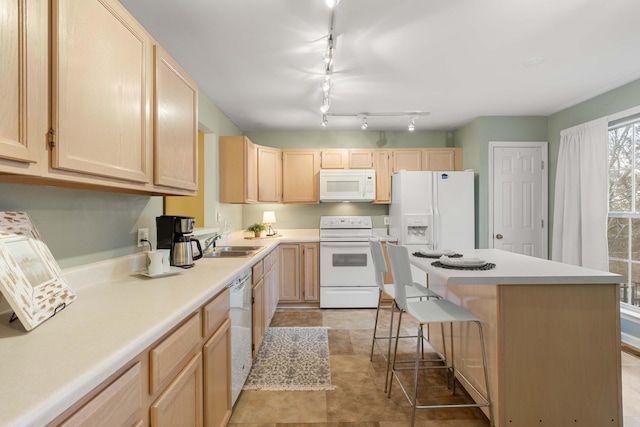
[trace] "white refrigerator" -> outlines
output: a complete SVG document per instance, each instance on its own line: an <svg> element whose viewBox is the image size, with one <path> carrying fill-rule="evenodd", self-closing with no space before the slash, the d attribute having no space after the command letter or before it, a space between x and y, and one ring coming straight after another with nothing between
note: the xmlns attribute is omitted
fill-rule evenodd
<svg viewBox="0 0 640 427"><path fill-rule="evenodd" d="M389 209L389 234L397 238L399 244L409 246L410 253L420 249L447 249L452 250L471 249L475 247L474 171L437 172L417 171L400 171L392 176L392 184L391 203Z"/></svg>

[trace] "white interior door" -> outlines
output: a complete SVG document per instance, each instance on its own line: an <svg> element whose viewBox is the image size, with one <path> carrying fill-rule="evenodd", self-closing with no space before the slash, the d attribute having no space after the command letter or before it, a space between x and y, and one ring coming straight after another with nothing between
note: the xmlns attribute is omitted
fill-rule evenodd
<svg viewBox="0 0 640 427"><path fill-rule="evenodd" d="M548 253L547 209L548 203L547 174L547 142L519 142L515 143L505 142L490 142L489 210L489 247L547 259Z"/></svg>

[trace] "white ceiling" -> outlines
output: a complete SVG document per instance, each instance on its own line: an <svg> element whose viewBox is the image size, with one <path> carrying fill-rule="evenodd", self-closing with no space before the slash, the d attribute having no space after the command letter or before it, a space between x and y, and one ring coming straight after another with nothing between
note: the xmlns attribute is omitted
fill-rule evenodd
<svg viewBox="0 0 640 427"><path fill-rule="evenodd" d="M431 114L417 119L416 130L453 130L479 116L546 116L629 82L640 78L640 2L636 0L342 0L335 9L335 48L330 112L340 114L421 111ZM355 117L329 117L327 128L320 127L324 60L331 11L323 0L121 0L124 5L195 79L202 91L243 131L288 130L360 130L360 120ZM369 117L369 130L406 130L408 117Z"/></svg>

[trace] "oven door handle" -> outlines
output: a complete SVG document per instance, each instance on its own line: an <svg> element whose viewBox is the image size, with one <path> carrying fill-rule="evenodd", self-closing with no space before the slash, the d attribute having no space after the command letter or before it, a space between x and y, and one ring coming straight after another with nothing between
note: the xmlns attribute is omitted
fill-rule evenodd
<svg viewBox="0 0 640 427"><path fill-rule="evenodd" d="M352 247L369 247L369 243L367 242L320 242L320 247L335 247L339 248Z"/></svg>

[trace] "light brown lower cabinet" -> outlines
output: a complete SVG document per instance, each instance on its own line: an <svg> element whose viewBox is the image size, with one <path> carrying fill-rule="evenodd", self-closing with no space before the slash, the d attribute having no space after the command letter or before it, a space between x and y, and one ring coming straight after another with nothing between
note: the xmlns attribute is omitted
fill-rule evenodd
<svg viewBox="0 0 640 427"><path fill-rule="evenodd" d="M138 422L142 422L142 416L141 364L138 362L124 373L92 399L84 406L61 424L63 426L71 426L86 425L97 426L134 425Z"/></svg>
<svg viewBox="0 0 640 427"><path fill-rule="evenodd" d="M256 356L266 329L264 314L265 309L264 288L264 279L260 279L252 288L252 357Z"/></svg>
<svg viewBox="0 0 640 427"><path fill-rule="evenodd" d="M204 425L208 427L221 427L226 426L231 416L232 408L232 394L229 386L231 383L231 338L230 319L227 318L203 347L204 377Z"/></svg>
<svg viewBox="0 0 640 427"><path fill-rule="evenodd" d="M277 306L278 296L278 268L277 263L279 251L276 249L255 264L252 269L253 275L252 280L253 284L252 291L252 357L256 356L266 331L270 324Z"/></svg>
<svg viewBox="0 0 640 427"><path fill-rule="evenodd" d="M188 363L169 386L154 403L150 406L150 424L152 427L177 426L181 425L198 427L203 425L203 388L202 365L202 354L198 353Z"/></svg>
<svg viewBox="0 0 640 427"><path fill-rule="evenodd" d="M231 415L231 349L229 313L230 297L229 290L225 289L178 325L92 392L82 398L49 425L74 426L78 425L97 426L192 426L225 427Z"/></svg>
<svg viewBox="0 0 640 427"><path fill-rule="evenodd" d="M301 243L279 244L279 250L280 262L279 266L280 270L279 274L280 278L280 303L319 303L319 243L311 242L313 243Z"/></svg>

